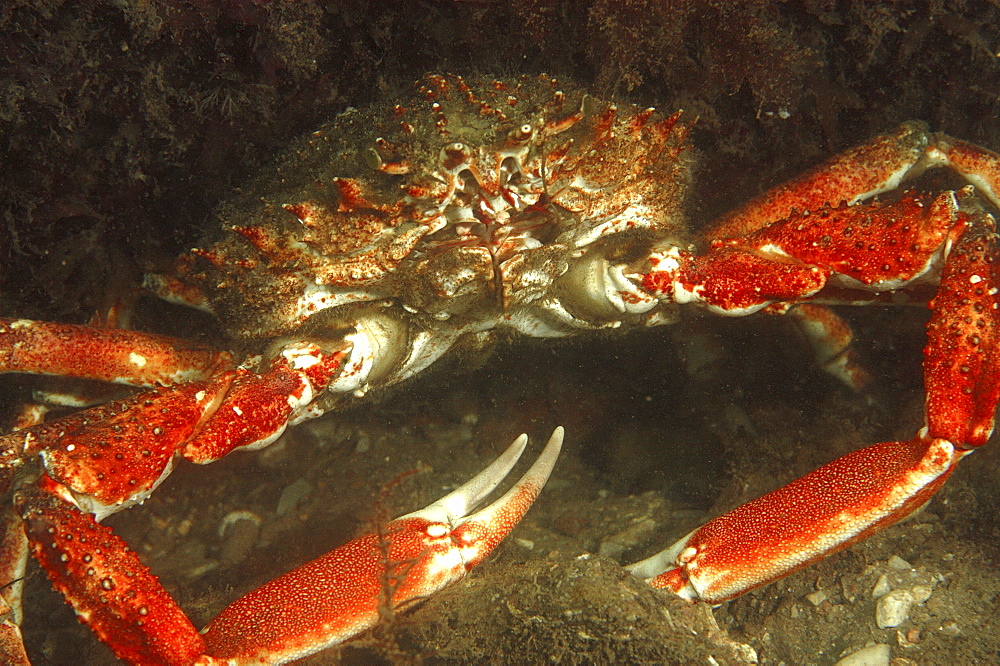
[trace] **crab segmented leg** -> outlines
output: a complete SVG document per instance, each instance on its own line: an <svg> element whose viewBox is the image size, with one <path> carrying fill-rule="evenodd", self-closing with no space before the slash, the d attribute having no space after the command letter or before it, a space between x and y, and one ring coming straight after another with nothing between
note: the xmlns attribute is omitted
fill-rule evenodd
<svg viewBox="0 0 1000 666"><path fill-rule="evenodd" d="M655 556L626 567L655 587L669 589L688 600L721 603L801 569L859 541L908 515L934 493L949 475L953 466L968 451L957 451L949 441L914 439L907 442L881 443L840 458L791 483L707 523Z"/></svg>
<svg viewBox="0 0 1000 666"><path fill-rule="evenodd" d="M0 590L0 663L14 665L29 664L20 632L21 616L21 600L27 555L27 540L20 519L10 511L0 515L0 581L4 582Z"/></svg>
<svg viewBox="0 0 1000 666"><path fill-rule="evenodd" d="M71 491L48 477L17 492L15 499L26 525L31 546L56 586L74 606L80 616L123 660L145 664L280 663L297 659L339 643L376 624L383 603L391 610L408 606L457 581L481 561L502 541L528 510L548 478L562 445L563 429L558 427L534 465L499 499L478 511L471 512L505 479L525 449L527 438L522 435L488 468L455 491L427 507L392 521L373 534L362 536L262 586L231 604L199 634L152 574L118 536L78 508ZM391 600L383 601L383 590L391 590Z"/></svg>
<svg viewBox="0 0 1000 666"><path fill-rule="evenodd" d="M706 235L708 239L744 236L799 212L817 211L828 205L836 206L842 202L852 205L898 188L903 182L917 177L931 167L949 167L963 176L996 205L1000 207L1000 155L941 133L930 133L923 122L906 122L894 133L878 137L837 155L808 171L768 191L732 211L715 223Z"/></svg>
<svg viewBox="0 0 1000 666"><path fill-rule="evenodd" d="M975 213L971 188L957 192L944 192L932 200L911 194L888 206L874 203L822 208L809 213L795 214L747 235L715 240L703 256L671 248L653 252L648 260L652 271L634 276L645 291L661 299L681 303L698 303L720 314L734 316L751 314L771 306L785 309L798 302L854 303L874 300L872 295L936 282L945 256L967 227L970 216Z"/></svg>
<svg viewBox="0 0 1000 666"><path fill-rule="evenodd" d="M853 333L849 325L829 307L812 303L802 303L788 309L787 313L796 323L812 347L816 364L829 374L856 391L863 389L871 380L871 376L859 361L856 353L852 347Z"/></svg>
<svg viewBox="0 0 1000 666"><path fill-rule="evenodd" d="M20 319L0 319L0 372L19 372L85 378L144 387L167 386L184 382L201 381L232 367L232 357L229 353L175 338L136 331L44 322Z"/></svg>
<svg viewBox="0 0 1000 666"><path fill-rule="evenodd" d="M707 523L659 554L629 567L635 574L688 599L719 603L782 577L842 549L903 518L924 503L948 477L959 460L989 439L1000 394L1000 259L993 219L982 212L964 209L939 197L925 215L905 210L912 202L906 199L881 218L866 209L863 219L852 214L860 205L823 218L826 240L819 243L813 219L794 218L803 239L787 234L787 220L717 246L746 260L734 270L749 282L741 292L726 297L723 287L702 275L698 284L663 280L664 274L647 276L647 285L711 304L721 310L735 304L735 309L750 310L767 305L774 294L765 292L754 266L780 274L806 276L777 286L787 294L773 300L793 300L817 294L834 274L847 275L861 289L888 283L893 289L929 274L940 274L940 286L930 305L932 311L925 354L926 426L909 441L880 443L842 457L785 486ZM894 270L903 280L889 281L872 238L889 233L897 242L915 227L919 230ZM835 246L848 229L863 247L871 246L875 257L839 252ZM718 257L692 258L689 276L712 265ZM673 275L685 275L683 259Z"/></svg>
<svg viewBox="0 0 1000 666"><path fill-rule="evenodd" d="M209 462L238 447L253 448L274 440L290 422L318 414L311 403L340 371L351 347L343 341L329 350L310 343L289 343L280 350L262 373L239 367L202 381L158 388L65 417L50 424L40 424L0 437L0 492L12 491L21 516L6 521L0 543L4 580L16 580L24 561L23 535L52 580L81 617L121 658L142 663L185 663L202 652L201 640L193 641L185 636L195 631L153 577L117 536L97 522L106 516L145 499L166 478L179 454L194 462ZM3 594L4 605L19 611L16 585ZM150 636L130 638L136 626L145 626ZM113 347L109 353L113 366L118 350ZM90 368L104 367L96 360Z"/></svg>
<svg viewBox="0 0 1000 666"><path fill-rule="evenodd" d="M65 488L44 476L39 484L27 487L15 494L15 502L25 523L32 551L58 590L75 609L79 618L122 659L134 663L161 664L191 664L203 651L203 642L194 627L156 578L122 539L109 528L97 522L91 514L80 511Z"/></svg>
<svg viewBox="0 0 1000 666"><path fill-rule="evenodd" d="M13 617L14 612L0 596L0 662L9 666L26 666L30 664L24 646L19 624Z"/></svg>

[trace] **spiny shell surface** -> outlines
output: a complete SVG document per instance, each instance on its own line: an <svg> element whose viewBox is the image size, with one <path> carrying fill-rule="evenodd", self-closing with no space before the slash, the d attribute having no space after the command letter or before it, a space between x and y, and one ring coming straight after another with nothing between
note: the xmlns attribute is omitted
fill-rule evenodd
<svg viewBox="0 0 1000 666"><path fill-rule="evenodd" d="M301 140L271 168L219 210L224 235L192 253L187 278L204 292L226 330L236 338L265 338L290 333L321 311L326 327L339 318L347 327L360 308L396 308L402 316L428 320L421 328L431 330L435 321L451 320L451 326L500 321L524 309L547 308L572 262L589 252L622 253L635 245L621 240L679 234L690 169L686 151L687 126L646 109L597 101L572 85L543 76L469 82L454 75L428 75L409 99L344 113ZM571 298L564 298L560 307L573 307Z"/></svg>

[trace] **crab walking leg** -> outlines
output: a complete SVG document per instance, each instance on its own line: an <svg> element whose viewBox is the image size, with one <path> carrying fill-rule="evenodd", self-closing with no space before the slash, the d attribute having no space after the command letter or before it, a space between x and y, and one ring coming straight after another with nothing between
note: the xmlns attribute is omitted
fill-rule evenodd
<svg viewBox="0 0 1000 666"><path fill-rule="evenodd" d="M40 454L47 475L74 491L76 504L99 519L145 499L171 471L178 452L193 462L204 463L218 459L235 448L259 448L277 438L289 423L314 415L309 405L339 371L351 351L346 342L341 349L322 350L316 345L297 343L287 345L264 372L258 373L242 368L219 375L206 382L187 383L169 388L162 387L76 413L50 424L40 424L0 437L0 492L9 487L15 471Z"/></svg>
<svg viewBox="0 0 1000 666"><path fill-rule="evenodd" d="M475 513L469 513L505 478L523 451L527 440L522 434L496 462L460 488L430 506L392 521L378 533L360 537L240 598L220 613L203 632L209 655L233 663L285 663L340 643L377 623L381 610L402 609L461 579L502 541L528 510L548 478L562 444L563 429L557 427L539 458L503 497ZM392 594L387 602L383 592Z"/></svg>
<svg viewBox="0 0 1000 666"><path fill-rule="evenodd" d="M179 454L197 462L210 462L236 447L259 447L278 437L288 423L319 414L311 403L339 372L352 349L347 342L325 349L310 343L290 343L285 345L261 374L241 368L218 375L211 380L152 390L81 412L51 424L41 424L0 438L0 492L9 492L14 472L39 455L44 470L36 484L27 483L12 494L21 516L8 520L0 547L0 572L15 580L24 564L24 538L54 584L81 618L122 660L146 664L189 664L204 652L204 641L164 589L123 540L97 521L123 508L144 500L169 474ZM2 596L15 621L20 607L17 585ZM12 641L17 637L0 624L0 639Z"/></svg>
<svg viewBox="0 0 1000 666"><path fill-rule="evenodd" d="M192 663L203 651L203 641L192 624L155 577L120 537L75 506L65 487L44 476L39 484L26 487L15 494L15 502L22 512L32 550L58 590L73 606L81 620L122 659L130 663L179 665Z"/></svg>
<svg viewBox="0 0 1000 666"><path fill-rule="evenodd" d="M3 583L0 589L0 618L7 614L19 626L22 619L21 602L28 550L28 544L23 524L20 518L13 512L7 511L0 518L0 579Z"/></svg>
<svg viewBox="0 0 1000 666"><path fill-rule="evenodd" d="M1000 396L1000 265L1000 237L995 231L992 216L976 216L969 230L949 254L938 291L930 303L931 317L927 325L928 342L924 350L925 413L927 425L920 433L925 438L942 438L955 443L964 450L986 444L993 431L995 414Z"/></svg>
<svg viewBox="0 0 1000 666"><path fill-rule="evenodd" d="M21 600L27 555L27 540L21 518L12 512L7 512L0 519L0 581L5 582L0 589L0 663L15 666L29 663L24 648L20 630L21 616Z"/></svg>
<svg viewBox="0 0 1000 666"><path fill-rule="evenodd" d="M166 386L183 382L200 381L232 367L232 356L228 353L179 339L136 331L44 322L20 319L0 319L0 372L20 372L85 378L144 387Z"/></svg>
<svg viewBox="0 0 1000 666"><path fill-rule="evenodd" d="M951 137L942 133L937 133L928 152L928 158L936 165L947 166L961 174L995 205L1000 207L1000 155L994 152L968 142Z"/></svg>
<svg viewBox="0 0 1000 666"><path fill-rule="evenodd" d="M749 234L787 217L795 210L801 212L818 210L826 205L836 205L843 201L853 204L898 187L904 179L915 176L926 168L924 156L931 141L926 125L920 122L906 122L895 133L877 137L837 155L808 171L768 191L732 211L716 222L706 235L711 239Z"/></svg>
<svg viewBox="0 0 1000 666"><path fill-rule="evenodd" d="M706 524L661 553L628 568L655 587L668 588L688 599L719 603L784 576L848 546L901 519L923 504L944 482L960 459L987 441L994 428L994 415L1000 395L1000 296L1000 256L991 218L982 215L950 252L938 293L933 300L925 352L926 426L910 441L881 443L842 457L793 482Z"/></svg>
<svg viewBox="0 0 1000 666"><path fill-rule="evenodd" d="M837 155L797 177L769 190L719 219L704 236L709 240L749 234L791 216L796 212L816 211L828 205L836 206L842 202L853 205L894 189L932 168L947 167L960 174L996 205L1000 207L1000 155L986 149L941 133L930 133L924 123L912 121L901 125L895 133L880 136Z"/></svg>
<svg viewBox="0 0 1000 666"><path fill-rule="evenodd" d="M871 376L859 361L857 354L852 347L853 333L849 325L829 307L810 303L803 303L790 308L787 313L797 324L800 330L812 346L816 363L819 367L855 391L861 391L871 380Z"/></svg>
<svg viewBox="0 0 1000 666"><path fill-rule="evenodd" d="M696 255L670 247L653 251L647 261L648 272L630 275L646 293L677 303L698 303L721 315L740 316L754 313L770 305L785 306L830 294L827 302L852 302L853 296L898 290L936 281L946 254L968 226L970 218L983 215L971 209L972 189L968 187L957 192L944 192L933 199L909 195L890 205L862 204L851 206L826 207L808 214L797 214L747 235L714 240L707 253Z"/></svg>
<svg viewBox="0 0 1000 666"><path fill-rule="evenodd" d="M824 207L809 214L795 214L744 236L715 239L705 254L697 255L671 247L655 249L630 277L643 293L668 302L699 304L722 315L738 316L761 312L790 315L812 344L819 366L849 386L858 391L869 379L850 347L852 336L849 326L824 304L864 304L878 301L899 302L901 290L917 295L915 302L927 301L939 277L945 257L973 219L985 217L972 195L972 185L957 192L945 192L935 197L906 195L892 204L865 203L852 206Z"/></svg>
<svg viewBox="0 0 1000 666"><path fill-rule="evenodd" d="M935 492L951 471L953 464L965 454L943 439L926 442L917 440L883 443L846 455L787 485L707 523L656 556L626 567L656 588L666 588L691 601L721 603L801 569L864 538L910 513Z"/></svg>

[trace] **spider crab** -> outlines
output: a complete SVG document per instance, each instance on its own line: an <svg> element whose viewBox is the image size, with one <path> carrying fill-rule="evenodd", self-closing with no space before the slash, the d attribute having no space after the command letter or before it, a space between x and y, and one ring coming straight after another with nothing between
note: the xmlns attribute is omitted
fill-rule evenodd
<svg viewBox="0 0 1000 666"><path fill-rule="evenodd" d="M545 76L499 81L431 75L405 103L346 113L302 140L270 171L218 211L224 228L181 261L175 274L149 276L146 286L162 297L216 313L241 357L145 333L18 320L0 321L0 370L91 378L149 388L144 392L48 423L27 426L0 439L0 483L17 509L4 523L5 581L19 580L29 547L82 619L124 660L145 663L258 663L295 659L347 639L377 621L379 595L389 580L392 606L403 607L462 577L510 532L544 484L563 438L559 428L535 464L506 495L478 513L468 514L504 478L525 446L522 438L480 475L441 501L363 536L237 600L199 633L134 554L99 519L148 497L180 457L201 463L271 443L288 426L414 376L453 350L479 350L514 332L539 338L671 323L682 305L697 304L723 315L790 314L810 337L821 365L854 388L866 381L850 350L850 331L827 305L928 301L932 311L925 354L926 425L908 441L879 443L846 456L706 524L658 555L630 566L635 574L692 601L719 603L793 572L898 520L926 502L963 458L990 438L998 395L998 274L995 223L984 207L1000 204L1000 155L911 123L838 156L743 206L711 227L696 247L687 240L682 209L692 162L682 115L602 102ZM897 192L900 185L937 165L952 168L971 185L934 195ZM17 584L5 587L4 656L21 660Z"/></svg>

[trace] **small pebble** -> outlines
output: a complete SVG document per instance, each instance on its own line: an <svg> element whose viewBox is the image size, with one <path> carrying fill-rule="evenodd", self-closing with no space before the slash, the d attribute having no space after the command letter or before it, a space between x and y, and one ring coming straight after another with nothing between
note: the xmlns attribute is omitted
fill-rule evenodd
<svg viewBox="0 0 1000 666"><path fill-rule="evenodd" d="M909 612L916 600L910 590L898 589L887 593L879 599L876 608L876 622L879 627L884 629L900 626L909 616Z"/></svg>
<svg viewBox="0 0 1000 666"><path fill-rule="evenodd" d="M296 507L301 500L312 491L312 485L302 477L285 488L280 496L276 511L279 516L284 516L290 514Z"/></svg>
<svg viewBox="0 0 1000 666"><path fill-rule="evenodd" d="M892 588L890 583L889 583L887 575L882 574L879 578L875 586L872 591L871 595L874 600L880 598L889 592Z"/></svg>
<svg viewBox="0 0 1000 666"><path fill-rule="evenodd" d="M852 653L836 662L835 666L886 666L890 665L891 651L890 645L879 643L871 645L865 647Z"/></svg>
<svg viewBox="0 0 1000 666"><path fill-rule="evenodd" d="M915 585L910 590L916 604L922 604L928 600L932 593L932 588L927 585Z"/></svg>
<svg viewBox="0 0 1000 666"><path fill-rule="evenodd" d="M961 631L958 625L955 621L949 621L942 624L939 630L943 635L951 637L957 636Z"/></svg>
<svg viewBox="0 0 1000 666"><path fill-rule="evenodd" d="M806 599L814 606L818 606L822 603L827 600L828 597L826 592L823 590L819 590L805 596Z"/></svg>
<svg viewBox="0 0 1000 666"><path fill-rule="evenodd" d="M857 594L857 587L853 580L845 576L839 580L842 590L842 594L845 600L852 604L856 600Z"/></svg>
<svg viewBox="0 0 1000 666"><path fill-rule="evenodd" d="M905 560L895 555L889 558L888 563L889 568L896 570L907 570L912 568L911 564Z"/></svg>

